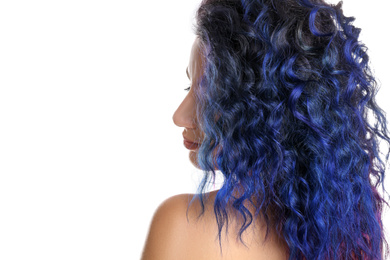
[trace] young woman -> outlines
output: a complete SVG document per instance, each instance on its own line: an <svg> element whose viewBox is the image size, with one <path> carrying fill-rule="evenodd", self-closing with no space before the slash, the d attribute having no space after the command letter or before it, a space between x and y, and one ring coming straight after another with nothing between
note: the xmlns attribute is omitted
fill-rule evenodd
<svg viewBox="0 0 390 260"><path fill-rule="evenodd" d="M169 198L158 208L152 221L142 260L208 259L290 259L383 259L387 249L381 220L382 206L387 203L377 190L383 186L386 162L379 151L380 140L390 144L385 115L375 102L377 86L368 64L367 48L357 39L361 30L350 24L354 19L343 15L341 4L332 5L320 0L203 0L197 12L196 39L192 48L187 74L191 82L188 94L178 108L173 117L174 123L183 128L184 145L190 150L190 161L205 173L197 195L184 194ZM220 171L224 178L224 184L220 190L209 193L204 192L206 185L214 180L216 171ZM374 121L368 121L370 115Z"/></svg>

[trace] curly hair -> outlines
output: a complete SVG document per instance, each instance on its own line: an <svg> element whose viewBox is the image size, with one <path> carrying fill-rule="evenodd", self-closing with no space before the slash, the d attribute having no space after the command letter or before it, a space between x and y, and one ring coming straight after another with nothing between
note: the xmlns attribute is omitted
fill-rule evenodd
<svg viewBox="0 0 390 260"><path fill-rule="evenodd" d="M380 141L390 144L385 114L374 100L379 88L370 69L367 48L358 38L361 30L352 24L355 18L343 16L342 2L335 5L319 0L203 0L196 14L195 33L201 42L204 61L204 71L196 92L198 122L205 135L198 153L198 163L204 174L196 198L200 198L203 215L206 186L215 179L217 169L224 175L223 185L217 193L214 204L214 211L218 226L218 235L220 244L222 228L228 228L228 204L242 217L242 224L238 236L242 241L241 235L258 215L263 217L267 224L267 236L270 227L275 228L289 246L289 259L382 259L384 253L389 254L382 223L382 208L388 203L378 191L380 187L387 194L383 181L389 153L380 153ZM245 205L247 201L256 208L254 216Z"/></svg>

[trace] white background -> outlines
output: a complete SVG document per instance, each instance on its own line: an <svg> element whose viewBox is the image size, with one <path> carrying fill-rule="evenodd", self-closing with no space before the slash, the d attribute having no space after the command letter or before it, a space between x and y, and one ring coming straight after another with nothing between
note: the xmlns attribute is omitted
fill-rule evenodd
<svg viewBox="0 0 390 260"><path fill-rule="evenodd" d="M0 260L21 259L139 259L153 211L165 198L180 193L193 193L200 176L188 159L188 152L182 144L182 130L173 124L171 116L186 94L184 90L189 84L185 72L194 35L192 31L193 17L199 0L174 0L122 1L116 0L16 1L0 1ZM390 83L386 61L390 60L386 38L383 33L388 33L388 5L385 0L344 0L345 14L357 17L355 24L363 29L361 39L368 47L374 69L382 87L377 102L386 111L390 111L390 105L386 98L389 94Z"/></svg>

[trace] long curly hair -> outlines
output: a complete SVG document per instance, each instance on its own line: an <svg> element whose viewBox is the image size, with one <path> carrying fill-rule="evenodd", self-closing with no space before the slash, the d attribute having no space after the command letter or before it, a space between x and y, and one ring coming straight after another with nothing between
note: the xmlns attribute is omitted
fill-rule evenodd
<svg viewBox="0 0 390 260"><path fill-rule="evenodd" d="M218 170L224 175L224 182L215 199L214 211L218 226L218 237L221 244L221 231L228 226L229 204L242 220L242 225L238 235L242 243L241 235L258 215L263 217L267 224L267 235L270 228L274 228L289 246L289 259L381 259L388 250L381 219L383 206L387 204L384 196L388 195L383 182L390 149L384 154L380 152L380 141L390 144L385 114L374 100L379 88L370 69L367 48L358 38L361 30L352 24L355 18L343 16L342 1L336 5L317 0L203 0L196 14L195 32L201 43L204 62L204 72L196 91L198 124L205 134L198 152L198 163L204 174L196 198L200 199L202 207L200 216L204 213L205 191L209 183L213 181ZM256 208L253 215L244 204L248 202ZM380 187L385 195L378 192Z"/></svg>

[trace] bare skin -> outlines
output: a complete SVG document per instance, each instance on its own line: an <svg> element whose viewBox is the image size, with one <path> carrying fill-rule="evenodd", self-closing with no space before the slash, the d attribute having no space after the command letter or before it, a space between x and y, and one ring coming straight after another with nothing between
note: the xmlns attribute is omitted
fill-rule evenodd
<svg viewBox="0 0 390 260"><path fill-rule="evenodd" d="M218 231L213 206L217 190L207 194L205 205L205 213L201 218L197 218L201 210L199 201L195 200L188 211L188 219L186 214L188 205L194 195L189 194L183 194L171 197L162 203L156 211L151 224L141 260L258 260L288 260L288 248L284 240L280 238L274 230L270 231L268 239L264 242L266 231L265 222L260 218L255 219L252 224L243 234L242 238L246 246L238 240L237 236L241 223L235 215L229 216L229 226L228 233L222 231L221 248L217 237ZM196 103L193 91L201 74L203 64L199 39L196 39L192 47L188 71L188 75L191 82L191 89L174 114L173 119L175 124L184 128L183 137L188 140L195 142L202 140L203 134L198 126L195 113ZM190 159L194 166L198 167L196 159L197 149L190 147ZM254 215L254 209L248 208Z"/></svg>
<svg viewBox="0 0 390 260"><path fill-rule="evenodd" d="M287 246L284 241L280 239L274 231L269 234L269 238L263 243L266 232L266 228L262 221L258 221L250 226L243 234L243 240L247 246L246 248L237 238L237 234L239 227L238 223L234 219L230 219L228 233L222 232L222 254L217 237L217 225L212 207L212 203L216 192L211 192L208 202L206 204L206 210L203 217L198 220L196 219L200 211L200 206L199 202L195 202L190 208L187 221L186 214L187 206L193 195L185 194L175 196L168 199L160 205L154 216L141 260L228 260L244 260L248 259L261 260L288 260Z"/></svg>

